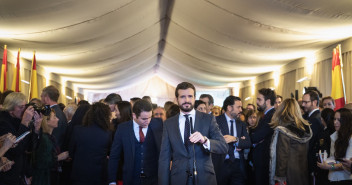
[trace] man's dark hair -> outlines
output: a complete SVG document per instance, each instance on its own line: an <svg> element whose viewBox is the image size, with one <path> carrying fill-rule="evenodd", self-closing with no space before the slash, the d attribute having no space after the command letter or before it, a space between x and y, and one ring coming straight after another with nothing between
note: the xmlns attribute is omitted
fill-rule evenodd
<svg viewBox="0 0 352 185"><path fill-rule="evenodd" d="M52 101L57 102L60 95L60 93L58 89L52 85L45 87L42 91L43 94L48 96Z"/></svg>
<svg viewBox="0 0 352 185"><path fill-rule="evenodd" d="M179 84L178 84L176 88L175 93L176 98L178 98L178 90L185 90L189 88L193 89L194 91L194 96L196 95L196 91L194 85L188 82L183 82Z"/></svg>
<svg viewBox="0 0 352 185"><path fill-rule="evenodd" d="M256 106L253 104L249 103L248 102L247 107L249 106L253 106L254 109L252 110L256 110Z"/></svg>
<svg viewBox="0 0 352 185"><path fill-rule="evenodd" d="M201 104L202 104L206 105L204 101L200 100L195 100L194 109L198 109L196 108Z"/></svg>
<svg viewBox="0 0 352 185"><path fill-rule="evenodd" d="M151 103L152 103L151 98L150 96L143 96L142 99L147 101Z"/></svg>
<svg viewBox="0 0 352 185"><path fill-rule="evenodd" d="M305 91L304 95L308 94L310 97L310 101L312 101L312 102L316 100L317 101L317 105L315 106L319 106L319 96L318 92L311 90L306 92Z"/></svg>
<svg viewBox="0 0 352 185"><path fill-rule="evenodd" d="M137 118L140 116L141 112L148 112L152 111L152 107L151 103L145 100L141 100L143 99L136 101L133 106L133 114L134 112Z"/></svg>
<svg viewBox="0 0 352 185"><path fill-rule="evenodd" d="M330 96L325 96L327 97L323 97L321 102L324 102L326 100L331 100L334 106L335 104L335 100Z"/></svg>
<svg viewBox="0 0 352 185"><path fill-rule="evenodd" d="M90 105L90 103L86 100L80 100L77 105L79 106L84 105Z"/></svg>
<svg viewBox="0 0 352 185"><path fill-rule="evenodd" d="M281 98L279 99L283 100L283 97L280 95L276 95L276 98Z"/></svg>
<svg viewBox="0 0 352 185"><path fill-rule="evenodd" d="M264 99L265 101L269 99L270 101L270 105L273 106L274 106L274 105L276 101L276 95L275 91L269 88L263 88L259 90L258 93L264 96Z"/></svg>
<svg viewBox="0 0 352 185"><path fill-rule="evenodd" d="M138 97L137 97L130 98L130 101L135 102L139 100L140 100L142 99Z"/></svg>
<svg viewBox="0 0 352 185"><path fill-rule="evenodd" d="M235 101L241 101L241 97L240 99L239 97L230 95L231 96L229 96L224 100L222 109L225 111L227 111L227 107L230 105L234 105L235 103Z"/></svg>
<svg viewBox="0 0 352 185"><path fill-rule="evenodd" d="M122 101L122 99L120 95L115 93L113 93L109 94L105 99L104 102L110 104L117 104L118 102Z"/></svg>
<svg viewBox="0 0 352 185"><path fill-rule="evenodd" d="M63 111L65 108L66 107L65 104L61 103L58 104L58 105L61 110Z"/></svg>
<svg viewBox="0 0 352 185"><path fill-rule="evenodd" d="M210 99L209 100L208 104L211 105L215 104L214 103L214 100L212 96L209 94L201 94L199 99L206 98Z"/></svg>

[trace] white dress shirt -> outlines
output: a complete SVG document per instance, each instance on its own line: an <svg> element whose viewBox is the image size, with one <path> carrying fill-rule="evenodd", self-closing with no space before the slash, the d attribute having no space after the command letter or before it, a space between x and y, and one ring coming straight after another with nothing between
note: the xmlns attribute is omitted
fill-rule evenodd
<svg viewBox="0 0 352 185"><path fill-rule="evenodd" d="M231 135L231 122L229 121L233 120L225 113L224 115L225 115L227 122L227 123L229 130L229 135ZM238 144L236 144L240 141L237 142L232 145L235 147L234 150L234 156L236 159L240 159L240 157L239 153L236 149ZM234 118L233 121L233 131L234 135L232 136L237 137L237 133L236 122ZM229 159L229 155L227 154L225 159Z"/></svg>
<svg viewBox="0 0 352 185"><path fill-rule="evenodd" d="M139 131L139 127L140 127L133 119L133 128L135 136L136 137L139 142L140 140ZM147 133L148 127L144 128L142 128L142 131L146 139L146 135Z"/></svg>
<svg viewBox="0 0 352 185"><path fill-rule="evenodd" d="M182 142L184 142L184 133L186 117L183 115L187 115L181 111L180 110L179 121L179 127L182 139ZM194 130L195 120L195 116L196 112L193 108L192 111L188 113L188 117L190 121L192 127ZM210 150L210 143L209 138L205 144L203 144L204 148ZM193 131L196 132L196 130Z"/></svg>

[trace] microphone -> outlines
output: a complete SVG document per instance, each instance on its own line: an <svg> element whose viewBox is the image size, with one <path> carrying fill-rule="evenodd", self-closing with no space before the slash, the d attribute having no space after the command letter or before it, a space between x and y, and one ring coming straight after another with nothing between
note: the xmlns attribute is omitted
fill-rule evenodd
<svg viewBox="0 0 352 185"><path fill-rule="evenodd" d="M193 177L194 183L192 184L196 185L198 184L197 181L197 173L196 162L195 153L195 149L194 144L195 146L194 142L192 145L193 151L193 158L194 156L193 165L193 169L194 179ZM192 120L192 117L190 117L190 120L191 134L195 133L194 132L193 124Z"/></svg>

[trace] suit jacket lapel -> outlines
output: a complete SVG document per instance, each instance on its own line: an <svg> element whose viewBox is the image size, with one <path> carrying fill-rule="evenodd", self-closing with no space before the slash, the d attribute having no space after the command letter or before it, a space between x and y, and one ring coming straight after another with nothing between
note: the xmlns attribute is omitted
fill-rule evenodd
<svg viewBox="0 0 352 185"><path fill-rule="evenodd" d="M134 158L135 154L135 141L136 139L133 127L133 121L130 121L130 123L128 129L129 134L127 135L129 135L130 145L132 152L132 158Z"/></svg>
<svg viewBox="0 0 352 185"><path fill-rule="evenodd" d="M222 132L223 135L229 135L229 128L227 122L227 120L225 116L225 113L221 115L219 123L220 124L220 128Z"/></svg>
<svg viewBox="0 0 352 185"><path fill-rule="evenodd" d="M239 120L236 120L236 127L237 137L240 138L241 137L242 125L242 123L241 125Z"/></svg>
<svg viewBox="0 0 352 185"><path fill-rule="evenodd" d="M196 111L195 116L195 121L193 121L194 123L193 122L194 126L194 132L198 131L199 132L200 132L200 128L202 127L200 127L202 116L200 112Z"/></svg>
<svg viewBox="0 0 352 185"><path fill-rule="evenodd" d="M177 116L173 117L174 121L173 119L170 125L171 127L171 131L174 131L170 133L170 137L172 133L173 138L173 140L174 138L176 142L177 140L177 146L181 149L185 156L189 155L188 154L188 153L183 142L179 126L179 113ZM170 139L172 139L171 136Z"/></svg>

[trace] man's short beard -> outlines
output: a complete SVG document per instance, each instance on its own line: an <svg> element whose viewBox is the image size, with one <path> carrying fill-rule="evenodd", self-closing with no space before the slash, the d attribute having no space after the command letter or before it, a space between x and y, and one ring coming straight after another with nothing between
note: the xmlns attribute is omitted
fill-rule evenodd
<svg viewBox="0 0 352 185"><path fill-rule="evenodd" d="M259 105L256 106L258 106L257 109L258 111L263 112L265 111L266 107L265 103L264 105L263 103L263 107Z"/></svg>
<svg viewBox="0 0 352 185"><path fill-rule="evenodd" d="M191 104L189 108L183 108L182 105L179 105L179 108L184 112L188 112L193 111L191 110L195 107Z"/></svg>

